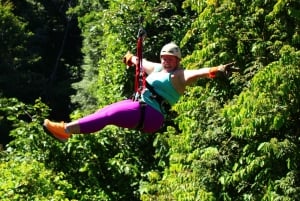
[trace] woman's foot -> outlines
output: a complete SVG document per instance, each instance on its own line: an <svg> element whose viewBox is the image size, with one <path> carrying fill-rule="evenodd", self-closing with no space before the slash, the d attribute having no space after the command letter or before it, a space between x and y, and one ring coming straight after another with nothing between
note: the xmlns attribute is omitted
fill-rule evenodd
<svg viewBox="0 0 300 201"><path fill-rule="evenodd" d="M66 127L64 122L60 122L60 123L53 122L45 118L43 126L48 130L45 130L50 132L52 137L54 137L59 140L59 141L64 142L68 140L69 137L70 139L71 134L67 132L65 127Z"/></svg>

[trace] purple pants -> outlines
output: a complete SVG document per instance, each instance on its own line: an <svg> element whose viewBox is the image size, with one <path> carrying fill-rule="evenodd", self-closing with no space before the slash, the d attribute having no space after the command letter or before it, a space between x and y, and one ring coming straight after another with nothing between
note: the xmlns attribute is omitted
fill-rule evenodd
<svg viewBox="0 0 300 201"><path fill-rule="evenodd" d="M99 110L94 113L82 118L78 120L80 128L80 133L90 133L95 132L102 129L107 125L113 125L125 128L134 129L139 125L141 118L142 113L141 111L141 107L139 102L128 99L129 100L124 100L107 106ZM163 115L161 113L150 106L146 105L144 113L144 123L142 131L148 133L152 133L158 130L162 127L164 119Z"/></svg>

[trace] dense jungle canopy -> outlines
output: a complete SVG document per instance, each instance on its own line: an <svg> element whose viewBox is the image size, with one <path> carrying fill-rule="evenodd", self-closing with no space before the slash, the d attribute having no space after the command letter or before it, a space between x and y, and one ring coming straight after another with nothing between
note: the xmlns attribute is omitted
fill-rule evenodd
<svg viewBox="0 0 300 201"><path fill-rule="evenodd" d="M160 1L148 0L63 0L0 0L0 145L0 199L4 201L23 200L51 200L164 201L193 201L197 200L252 201L291 201L300 200L300 13L300 0L164 0ZM196 69L235 61L241 72L228 77L223 76L213 79L200 79L194 86L190 87L173 109L178 115L157 133L149 135L138 131L108 126L97 133L73 136L67 143L59 143L44 133L42 123L44 118L67 121L81 117L111 103L129 97L133 91L134 68L127 70L122 61L123 55L129 50L135 53L137 32L141 25L148 32L144 44L144 58L158 62L161 46L172 41L181 46L183 56L182 64L185 69ZM139 25L139 17L145 19Z"/></svg>

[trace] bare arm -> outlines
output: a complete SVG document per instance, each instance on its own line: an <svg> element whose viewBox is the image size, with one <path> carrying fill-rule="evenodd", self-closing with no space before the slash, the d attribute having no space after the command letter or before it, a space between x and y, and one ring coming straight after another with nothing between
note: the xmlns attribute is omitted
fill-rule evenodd
<svg viewBox="0 0 300 201"><path fill-rule="evenodd" d="M202 69L192 70L184 70L184 78L183 82L184 80L184 85L186 86L191 85L197 81L197 79L202 78L209 77L209 75L211 68L200 68Z"/></svg>
<svg viewBox="0 0 300 201"><path fill-rule="evenodd" d="M210 77L210 73L212 68L200 68L202 69L192 70L186 70L182 69L175 71L173 75L171 76L172 80L172 83L175 89L181 94L183 94L187 86L191 85L196 82L199 78Z"/></svg>
<svg viewBox="0 0 300 201"><path fill-rule="evenodd" d="M183 81L185 86L193 84L199 78L206 77L213 78L215 77L217 72L221 72L225 74L229 74L232 72L238 72L239 70L239 68L235 67L235 62L231 62L226 64L213 67L208 67L195 70L185 70L184 73L183 77L184 77Z"/></svg>
<svg viewBox="0 0 300 201"><path fill-rule="evenodd" d="M145 59L143 59L142 63L144 71L145 71L148 75L152 73L157 65L161 65L160 63L152 62ZM133 64L135 64L136 66L137 62L137 58L136 56L132 56L131 60Z"/></svg>

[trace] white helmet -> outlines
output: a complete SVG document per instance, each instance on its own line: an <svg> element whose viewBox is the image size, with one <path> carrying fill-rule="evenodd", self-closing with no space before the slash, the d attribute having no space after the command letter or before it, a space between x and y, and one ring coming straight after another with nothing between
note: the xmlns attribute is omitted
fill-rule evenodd
<svg viewBox="0 0 300 201"><path fill-rule="evenodd" d="M172 42L170 43L169 43L162 47L160 54L160 56L165 55L171 55L175 56L180 59L181 59L181 52L179 47L173 42Z"/></svg>

